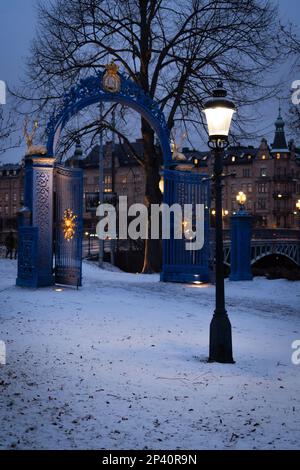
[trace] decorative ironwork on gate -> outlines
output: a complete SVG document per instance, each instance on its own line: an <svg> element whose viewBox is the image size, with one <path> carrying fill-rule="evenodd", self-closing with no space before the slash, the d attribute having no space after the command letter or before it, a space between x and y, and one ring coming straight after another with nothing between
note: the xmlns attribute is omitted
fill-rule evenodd
<svg viewBox="0 0 300 470"><path fill-rule="evenodd" d="M55 171L56 192L55 197L55 282L59 284L81 286L82 276L82 218L83 196L83 183L82 170L78 168L68 168L57 164Z"/></svg>
<svg viewBox="0 0 300 470"><path fill-rule="evenodd" d="M194 209L196 204L204 204L204 244L201 250L190 251L186 250L186 239L174 239L174 234L171 219L171 235L170 240L163 240L163 267L161 277L161 281L172 282L208 282L210 279L210 268L209 264L210 258L209 226L210 208L210 181L207 176L183 171L171 170L164 170L164 202L170 205L177 203L183 207L184 204L192 204ZM196 215L193 211L193 219Z"/></svg>
<svg viewBox="0 0 300 470"><path fill-rule="evenodd" d="M47 146L47 151L49 156L55 155L55 149L61 132L72 116L76 114L82 109L90 105L101 102L115 102L123 104L139 112L149 123L157 135L161 145L165 168L172 163L173 164L170 146L170 133L164 115L159 106L140 86L120 73L117 75L121 82L118 90L114 92L109 90L103 86L103 82L106 72L98 72L95 76L91 76L81 80L77 86L72 87L70 91L66 93L62 101L61 105L57 107L49 121L47 128L48 139Z"/></svg>

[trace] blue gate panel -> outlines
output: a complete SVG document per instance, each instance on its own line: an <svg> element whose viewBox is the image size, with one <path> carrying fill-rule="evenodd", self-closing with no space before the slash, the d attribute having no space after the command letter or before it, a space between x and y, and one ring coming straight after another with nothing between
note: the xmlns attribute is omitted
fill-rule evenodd
<svg viewBox="0 0 300 470"><path fill-rule="evenodd" d="M210 270L209 266L210 256L209 228L210 210L210 182L206 175L201 175L184 171L172 170L164 170L164 202L170 206L176 203L181 205L183 213L184 204L193 204L193 225L195 225L195 208L196 204L204 204L204 245L202 249L193 251L187 251L186 246L187 239L183 238L178 240L174 238L174 220L171 219L171 235L170 240L163 240L163 266L161 276L161 280L165 282L184 282L193 283L210 281Z"/></svg>
<svg viewBox="0 0 300 470"><path fill-rule="evenodd" d="M83 224L82 220L83 216L83 177L82 170L78 168L69 168L57 165L55 176L56 189L55 208L55 283L76 286L81 286L82 280L82 236Z"/></svg>
<svg viewBox="0 0 300 470"><path fill-rule="evenodd" d="M25 227L19 227L18 234L18 276L16 281L16 285L22 287L27 287L34 288L38 287L38 271L37 267L38 227L27 226Z"/></svg>

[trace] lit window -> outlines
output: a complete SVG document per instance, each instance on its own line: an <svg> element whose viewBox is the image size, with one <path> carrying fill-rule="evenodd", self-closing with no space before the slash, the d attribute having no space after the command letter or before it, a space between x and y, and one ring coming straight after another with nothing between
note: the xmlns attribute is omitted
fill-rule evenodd
<svg viewBox="0 0 300 470"><path fill-rule="evenodd" d="M267 175L267 169L265 168L261 168L260 171L260 176L262 177L266 177Z"/></svg>
<svg viewBox="0 0 300 470"><path fill-rule="evenodd" d="M262 160L266 160L266 156L264 155L262 155Z"/></svg>
<svg viewBox="0 0 300 470"><path fill-rule="evenodd" d="M277 153L276 155L276 159L279 160L281 156L280 153Z"/></svg>
<svg viewBox="0 0 300 470"><path fill-rule="evenodd" d="M105 175L104 180L104 192L106 192L107 193L112 192L112 176L110 175Z"/></svg>
<svg viewBox="0 0 300 470"><path fill-rule="evenodd" d="M232 156L232 160L231 158L232 162L235 162L236 161L236 157L234 156Z"/></svg>

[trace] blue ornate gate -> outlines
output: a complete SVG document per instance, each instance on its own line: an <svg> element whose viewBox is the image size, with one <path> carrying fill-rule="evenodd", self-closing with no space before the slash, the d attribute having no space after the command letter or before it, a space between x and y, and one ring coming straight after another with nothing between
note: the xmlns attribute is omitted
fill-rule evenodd
<svg viewBox="0 0 300 470"><path fill-rule="evenodd" d="M53 261L52 236L53 230L52 224L53 164L56 158L56 148L62 131L70 119L82 109L93 104L103 102L114 102L123 104L139 112L149 123L157 135L162 149L164 169L169 169L174 165L170 145L170 133L164 115L159 106L139 85L118 72L118 67L114 64L109 64L106 68L106 72L99 72L94 76L83 79L66 94L50 119L47 128L47 151L37 155L28 155L28 162L34 162L27 165L25 176L28 196L26 200L32 213L32 223L38 230L37 253L38 251L37 266L38 275L37 286L53 285L52 265ZM58 166L56 172L55 281L59 283L77 285L81 284L82 197L82 176L79 169L71 169ZM182 251L185 241L171 240L164 243L164 265L163 280L192 281L208 279L208 258L207 245L199 252ZM166 193L164 197L165 202L177 202L183 187L186 203L196 200L200 202L208 201L208 183L200 182L200 176L179 174L170 170L166 177ZM205 230L208 231L208 215L206 209Z"/></svg>
<svg viewBox="0 0 300 470"><path fill-rule="evenodd" d="M70 168L58 165L55 167L55 182L56 186L55 201L55 282L60 284L80 286L82 277L82 224L83 190L83 183L82 170L78 168Z"/></svg>
<svg viewBox="0 0 300 470"><path fill-rule="evenodd" d="M174 239L174 226L171 219L171 236L169 240L163 240L163 267L161 275L161 280L167 282L189 282L193 283L202 282L208 282L210 278L209 260L210 254L209 231L210 197L210 180L204 175L184 171L164 170L164 202L171 206L175 203L180 204L183 210L184 204L193 204L193 231L195 224L195 204L204 204L204 244L201 250L188 251L186 248L186 238L178 239Z"/></svg>

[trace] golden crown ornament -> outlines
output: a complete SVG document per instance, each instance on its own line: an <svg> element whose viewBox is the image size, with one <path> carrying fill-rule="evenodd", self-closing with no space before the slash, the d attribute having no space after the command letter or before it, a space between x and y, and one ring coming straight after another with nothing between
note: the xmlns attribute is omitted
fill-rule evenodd
<svg viewBox="0 0 300 470"><path fill-rule="evenodd" d="M118 65L116 64L112 61L112 62L106 65L106 71L103 77L103 88L107 91L113 93L115 93L119 91L121 86L121 82L120 77L118 73L119 69Z"/></svg>

